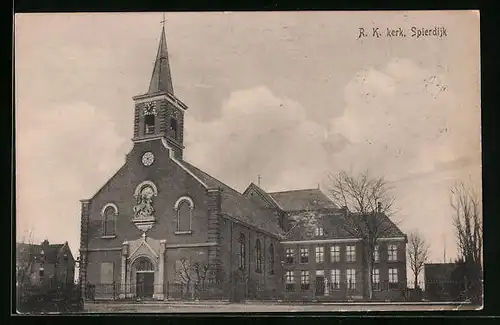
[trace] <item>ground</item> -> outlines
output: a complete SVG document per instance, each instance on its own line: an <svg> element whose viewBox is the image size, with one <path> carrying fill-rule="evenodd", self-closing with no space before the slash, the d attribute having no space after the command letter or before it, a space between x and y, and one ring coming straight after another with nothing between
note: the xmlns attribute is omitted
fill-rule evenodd
<svg viewBox="0 0 500 325"><path fill-rule="evenodd" d="M223 303L165 303L161 302L155 303L86 303L85 308L85 313L235 313L262 312L266 313L283 312L342 312L346 311L350 312L383 311L426 311L433 310L437 311L442 310L476 310L480 307L467 304L395 304L391 303L387 304L379 304L367 303L363 304L335 303L313 304L288 304L256 303L233 304Z"/></svg>

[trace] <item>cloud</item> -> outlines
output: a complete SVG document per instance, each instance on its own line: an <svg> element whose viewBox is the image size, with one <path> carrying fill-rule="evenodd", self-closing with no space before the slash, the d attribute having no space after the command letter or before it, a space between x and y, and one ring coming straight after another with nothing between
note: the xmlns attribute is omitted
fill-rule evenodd
<svg viewBox="0 0 500 325"><path fill-rule="evenodd" d="M456 100L456 95L448 84L445 77L405 59L393 59L380 69L370 68L358 72L345 87L345 98L346 104L343 116L332 119L326 127L308 119L306 109L298 102L276 95L268 88L264 86L232 92L222 106L220 118L205 123L186 115L186 157L220 178L240 189L256 179L258 174L262 175L264 188L299 188L315 186L324 179L326 173L349 169L358 170L368 169L393 181L415 175L434 172L446 166L453 168L453 162L462 157L463 161L476 162L479 157L479 129L471 121L478 118L479 112L473 109L463 109Z"/></svg>
<svg viewBox="0 0 500 325"><path fill-rule="evenodd" d="M333 136L329 142L327 130L322 126L308 119L305 108L301 104L290 99L276 96L267 88L262 86L233 92L223 104L220 118L207 123L186 115L186 157L214 176L223 175L222 180L242 190L260 174L262 178L262 186L269 190L273 189L315 186L328 166L328 154L341 148L346 140L339 136Z"/></svg>
<svg viewBox="0 0 500 325"><path fill-rule="evenodd" d="M50 236L52 241L63 241L73 238L73 248L77 247L80 209L79 200L89 197L94 194L124 161L123 155L128 144L115 131L115 126L112 118L106 110L81 102L67 105L50 107L46 109L35 110L27 108L17 112L16 165L18 227L24 230L34 228L36 236Z"/></svg>
<svg viewBox="0 0 500 325"><path fill-rule="evenodd" d="M337 168L353 167L357 169L371 169L394 180L412 173L418 173L432 171L437 167L465 156L472 156L476 161L479 156L479 123L473 124L479 117L479 111L472 108L463 109L458 103L456 95L448 84L444 75L437 74L430 69L422 68L410 60L402 59L394 59L381 69L370 68L359 72L348 84L345 89L345 97L347 104L343 116L331 121L330 130L341 133L352 144L337 155Z"/></svg>

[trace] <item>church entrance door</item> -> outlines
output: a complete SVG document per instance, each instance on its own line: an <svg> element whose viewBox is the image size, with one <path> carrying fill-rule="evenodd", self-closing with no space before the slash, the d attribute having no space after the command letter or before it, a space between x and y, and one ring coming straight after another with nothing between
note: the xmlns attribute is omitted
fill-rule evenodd
<svg viewBox="0 0 500 325"><path fill-rule="evenodd" d="M154 272L138 272L136 278L137 297L140 298L151 298L153 297L154 287Z"/></svg>

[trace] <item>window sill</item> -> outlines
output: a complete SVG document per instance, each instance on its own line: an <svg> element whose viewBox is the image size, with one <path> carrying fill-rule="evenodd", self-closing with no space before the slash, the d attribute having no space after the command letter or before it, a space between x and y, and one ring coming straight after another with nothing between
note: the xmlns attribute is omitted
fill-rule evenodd
<svg viewBox="0 0 500 325"><path fill-rule="evenodd" d="M116 238L116 235L102 235L104 236L100 236L99 238L104 239L112 239Z"/></svg>
<svg viewBox="0 0 500 325"><path fill-rule="evenodd" d="M186 230L188 231L175 231L175 235L191 235L192 233L192 231L190 230Z"/></svg>

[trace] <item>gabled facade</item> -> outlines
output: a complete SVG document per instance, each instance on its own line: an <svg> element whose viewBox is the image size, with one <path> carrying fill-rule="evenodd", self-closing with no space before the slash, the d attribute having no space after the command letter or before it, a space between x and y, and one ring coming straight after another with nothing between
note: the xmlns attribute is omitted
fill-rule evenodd
<svg viewBox="0 0 500 325"><path fill-rule="evenodd" d="M333 211L338 207L318 189L269 193L252 183L242 194L183 159L184 117L188 108L174 93L166 43L165 28L161 32L158 50L149 87L146 93L134 97L134 124L133 147L127 155L123 166L90 198L81 201L80 283L87 298L156 299L210 298L219 299L277 299L283 297L285 274L290 269L285 257L285 250L295 244L288 233L291 226L291 217L305 209L312 211ZM295 271L302 272L298 265Z"/></svg>
<svg viewBox="0 0 500 325"><path fill-rule="evenodd" d="M63 244L50 244L47 240L38 245L36 244L16 243L16 252L17 282L19 285L24 284L29 284L35 286L47 286L52 287L65 285L74 283L74 272L75 262L72 254L67 242Z"/></svg>
<svg viewBox="0 0 500 325"><path fill-rule="evenodd" d="M161 34L159 47L148 92L135 97L133 149L127 154L125 163L92 198L81 201L81 266L80 279L83 291L89 288L89 284L94 287L92 294L96 297L146 298L161 299L175 298L175 294L168 296L175 287L182 284L183 290L191 290L202 282L211 288L202 293L214 298L229 298L233 296L259 296L277 294L281 277L273 270L278 270L279 259L273 257L277 252L280 229L274 221L274 214L248 201L245 196L187 162L183 160L184 115L188 107L174 96L168 60L165 29ZM209 269L200 280L196 267ZM238 245L240 254L235 250Z"/></svg>

